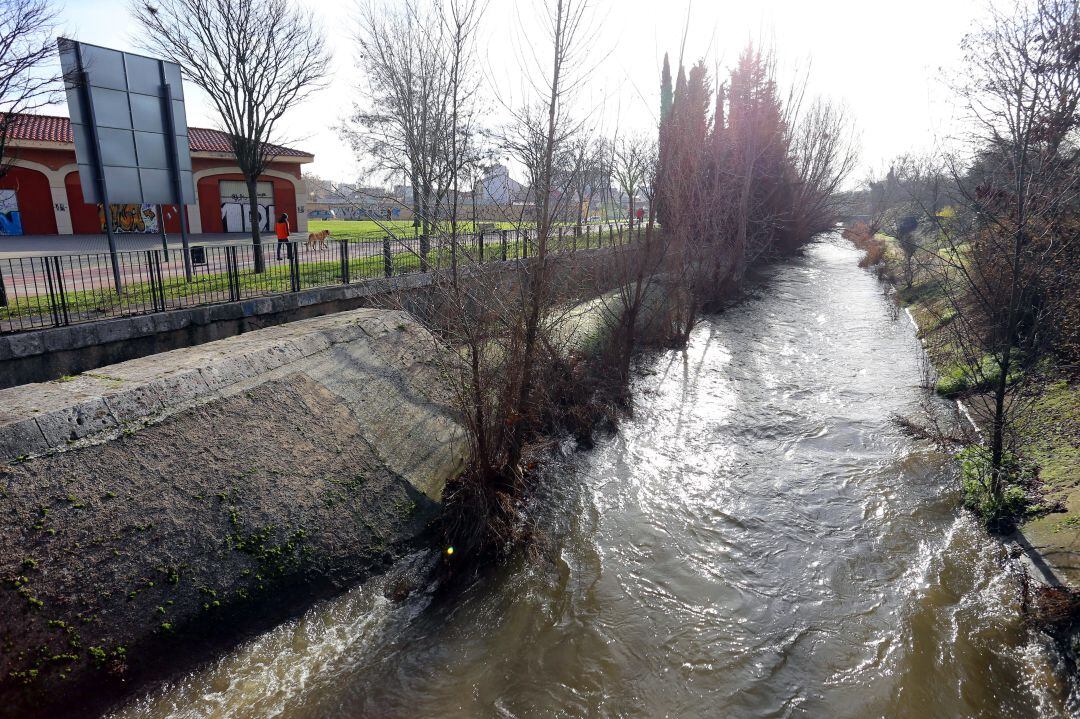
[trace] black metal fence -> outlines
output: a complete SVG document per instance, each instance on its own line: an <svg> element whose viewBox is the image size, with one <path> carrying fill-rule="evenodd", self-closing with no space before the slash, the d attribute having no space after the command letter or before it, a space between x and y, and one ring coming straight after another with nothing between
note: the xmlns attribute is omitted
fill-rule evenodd
<svg viewBox="0 0 1080 719"><path fill-rule="evenodd" d="M109 253L78 254L0 259L0 333L11 333L235 301L314 288L353 283L449 266L452 251L448 238L387 237L367 242L332 240L323 245L308 246L305 241L262 245L263 272L256 272L257 247L250 243L196 246L189 251L190 275L186 272L183 250L149 250L120 252L115 256L123 288L116 292L112 264ZM458 236L456 246L459 264L518 259L535 253L536 230L495 230ZM570 252L619 244L642 231L615 225L592 225L584 227L561 227L552 229L550 252Z"/></svg>

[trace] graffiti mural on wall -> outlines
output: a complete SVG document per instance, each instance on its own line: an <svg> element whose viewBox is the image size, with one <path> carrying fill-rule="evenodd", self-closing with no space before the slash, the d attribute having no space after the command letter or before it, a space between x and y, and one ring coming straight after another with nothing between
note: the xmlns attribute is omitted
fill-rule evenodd
<svg viewBox="0 0 1080 719"><path fill-rule="evenodd" d="M251 232L251 226L249 218L249 204L245 197L243 202L222 201L221 206L221 215L224 232ZM261 204L257 205L259 226L261 231L268 232L272 229L275 208L273 204Z"/></svg>
<svg viewBox="0 0 1080 719"><path fill-rule="evenodd" d="M113 231L117 233L159 233L159 227L157 206L148 204L111 204L110 211ZM98 218L101 231L105 231L105 220L102 205L98 203Z"/></svg>
<svg viewBox="0 0 1080 719"><path fill-rule="evenodd" d="M249 194L246 182L240 181L220 180L221 215L224 232L250 232L252 228L250 218ZM275 208L273 198L273 184L268 182L257 182L256 187L256 195L259 227L261 231L270 232L274 224Z"/></svg>
<svg viewBox="0 0 1080 719"><path fill-rule="evenodd" d="M0 235L22 235L23 231L21 223L21 217L17 201L16 191L13 189L0 189Z"/></svg>

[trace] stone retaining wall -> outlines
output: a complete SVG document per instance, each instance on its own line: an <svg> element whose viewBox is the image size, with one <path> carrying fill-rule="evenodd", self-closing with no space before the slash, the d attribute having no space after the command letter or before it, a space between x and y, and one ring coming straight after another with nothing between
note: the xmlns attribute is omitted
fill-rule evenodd
<svg viewBox="0 0 1080 719"><path fill-rule="evenodd" d="M439 396L435 340L404 311L361 309L269 328L214 342L109 366L68 380L21 386L0 393L0 716L81 714L157 659L237 617L254 614L271 621L275 615L264 607L295 585L309 598L377 572L421 534L437 511L444 483L459 472L466 454L463 431Z"/></svg>

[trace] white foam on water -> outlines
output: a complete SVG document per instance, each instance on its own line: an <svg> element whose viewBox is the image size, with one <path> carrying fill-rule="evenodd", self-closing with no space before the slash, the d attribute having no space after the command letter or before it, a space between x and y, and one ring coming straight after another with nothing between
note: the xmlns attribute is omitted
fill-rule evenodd
<svg viewBox="0 0 1080 719"><path fill-rule="evenodd" d="M332 680L346 656L354 652L356 645L376 641L394 617L403 613L413 614L420 609L412 603L394 604L383 596L380 582L373 580L329 601L318 603L297 619L287 622L237 647L211 663L163 685L109 715L109 719L147 719L161 717L173 719L223 719L268 718L283 716L289 707L303 703L305 694L318 683Z"/></svg>

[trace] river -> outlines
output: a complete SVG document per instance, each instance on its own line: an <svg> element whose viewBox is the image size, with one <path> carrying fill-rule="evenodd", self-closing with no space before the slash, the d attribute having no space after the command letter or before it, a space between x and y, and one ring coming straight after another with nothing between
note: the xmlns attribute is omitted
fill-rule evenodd
<svg viewBox="0 0 1080 719"><path fill-rule="evenodd" d="M921 396L921 352L909 319L891 312L876 279L856 266L857 251L831 234L810 245L802 255L771 266L746 300L700 324L686 350L652 354L641 361L633 415L589 451L570 453L557 465L534 512L544 537L529 557L509 562L446 602L420 593L399 604L385 599L377 578L139 697L111 715L116 719L159 717L768 717L1019 717L1068 716L1068 694L1053 669L1053 653L1019 619L1018 590L1003 548L960 511L957 483L948 458L898 432L890 416L914 412Z"/></svg>

